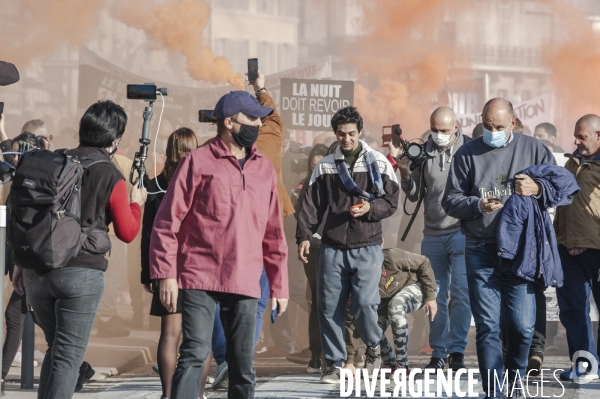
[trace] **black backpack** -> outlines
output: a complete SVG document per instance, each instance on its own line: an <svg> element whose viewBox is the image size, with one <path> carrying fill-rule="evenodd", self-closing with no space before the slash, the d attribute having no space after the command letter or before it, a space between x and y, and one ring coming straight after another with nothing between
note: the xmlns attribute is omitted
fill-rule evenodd
<svg viewBox="0 0 600 399"><path fill-rule="evenodd" d="M83 175L86 169L97 163L113 163L104 155L99 153L80 158L66 154L64 149L56 151L34 150L23 154L17 166L8 200L9 208L9 241L12 246L12 262L22 268L48 271L63 267L78 254L86 240L104 217L103 212L90 227L84 230L81 224L81 188Z"/></svg>

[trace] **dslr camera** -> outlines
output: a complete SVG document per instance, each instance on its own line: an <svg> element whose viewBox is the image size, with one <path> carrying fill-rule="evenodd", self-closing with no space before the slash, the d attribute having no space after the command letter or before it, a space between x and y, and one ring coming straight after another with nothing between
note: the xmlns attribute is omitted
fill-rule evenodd
<svg viewBox="0 0 600 399"><path fill-rule="evenodd" d="M383 126L382 130L383 142L384 146L391 142L394 146L402 149L402 157L407 156L411 161L410 171L412 171L424 163L427 158L427 155L425 149L425 144L418 138L419 142L413 141L412 142L408 141L403 138L402 130L399 124L397 124L390 126ZM391 133L386 133L386 129L391 129Z"/></svg>

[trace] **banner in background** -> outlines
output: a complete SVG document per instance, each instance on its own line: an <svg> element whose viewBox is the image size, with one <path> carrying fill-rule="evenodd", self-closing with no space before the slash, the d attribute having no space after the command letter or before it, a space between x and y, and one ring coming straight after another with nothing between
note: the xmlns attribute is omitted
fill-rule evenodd
<svg viewBox="0 0 600 399"><path fill-rule="evenodd" d="M543 95L518 104L513 104L514 114L520 119L524 126L528 127L532 134L537 125L544 122L555 123L555 98L553 93L548 93ZM462 128L464 133L470 135L475 126L481 122L481 112L470 114L457 114L457 118Z"/></svg>
<svg viewBox="0 0 600 399"><path fill-rule="evenodd" d="M287 129L318 131L328 131L331 127L330 122L333 115L340 109L352 105L354 98L354 81L317 80L297 79L281 79L281 90L280 113Z"/></svg>

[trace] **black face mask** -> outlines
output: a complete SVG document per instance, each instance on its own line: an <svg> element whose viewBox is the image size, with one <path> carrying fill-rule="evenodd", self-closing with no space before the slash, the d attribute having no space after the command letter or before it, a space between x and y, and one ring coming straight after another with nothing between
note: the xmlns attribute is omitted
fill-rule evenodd
<svg viewBox="0 0 600 399"><path fill-rule="evenodd" d="M251 147L256 141L258 136L259 130L259 126L252 126L243 124L239 124L241 125L240 132L236 133L232 131L232 136L234 140L240 147L247 148Z"/></svg>

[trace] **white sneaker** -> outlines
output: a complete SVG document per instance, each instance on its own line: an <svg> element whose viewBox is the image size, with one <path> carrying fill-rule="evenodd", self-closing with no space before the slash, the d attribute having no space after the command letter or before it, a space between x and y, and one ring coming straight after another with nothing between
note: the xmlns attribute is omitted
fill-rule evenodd
<svg viewBox="0 0 600 399"><path fill-rule="evenodd" d="M17 352L12 364L13 367L21 367L22 365L22 354L21 352ZM38 367L38 363L35 359L33 362L34 367Z"/></svg>
<svg viewBox="0 0 600 399"><path fill-rule="evenodd" d="M34 360L38 362L39 364L43 363L44 359L46 354L41 352L42 351L36 350L34 352Z"/></svg>

